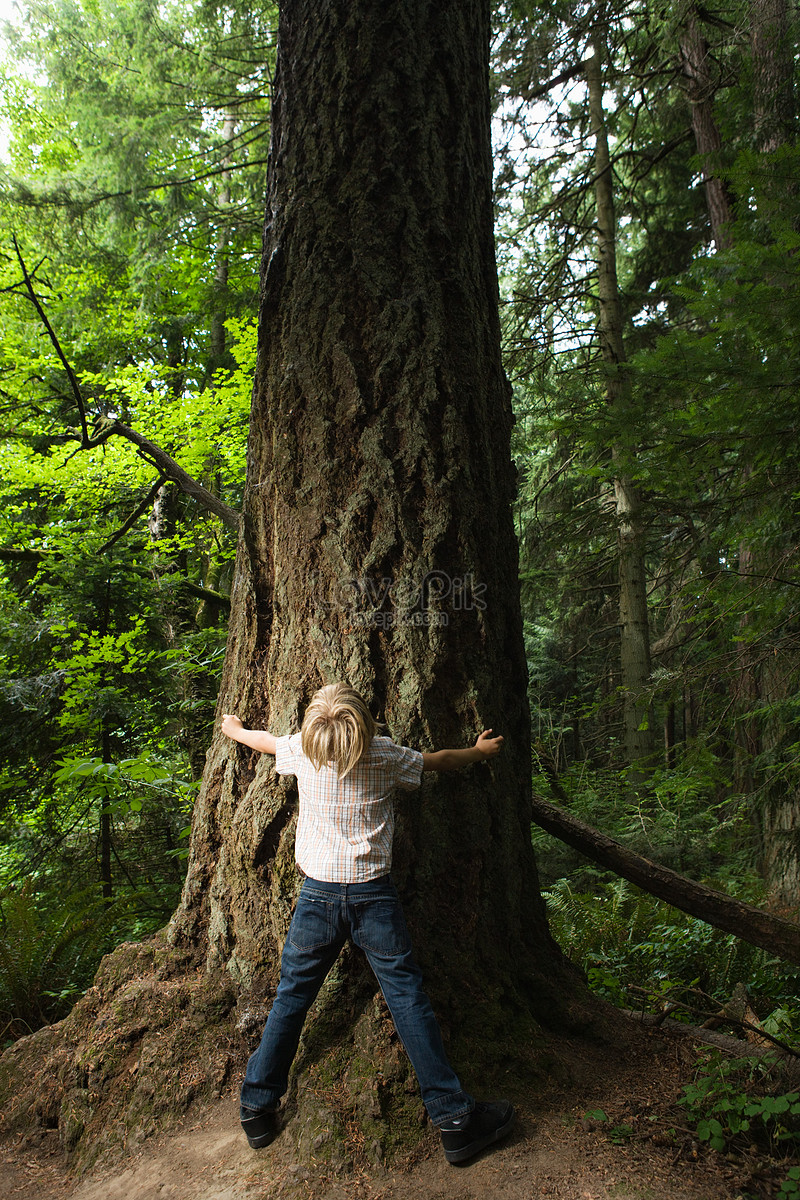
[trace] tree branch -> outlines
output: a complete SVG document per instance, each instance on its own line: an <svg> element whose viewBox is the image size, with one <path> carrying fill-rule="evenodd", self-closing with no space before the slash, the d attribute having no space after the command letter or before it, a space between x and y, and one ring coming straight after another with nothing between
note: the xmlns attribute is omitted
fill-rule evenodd
<svg viewBox="0 0 800 1200"><path fill-rule="evenodd" d="M122 525L97 551L98 555L108 551L135 523L152 504L159 490L166 481L166 477L162 473L144 499Z"/></svg>
<svg viewBox="0 0 800 1200"><path fill-rule="evenodd" d="M62 349L59 341L36 294L15 234L11 234L15 251L22 273L29 300L34 306L46 330L54 348L65 369L73 394L79 414L82 436L82 445L86 445L89 440L89 434L83 397L75 374Z"/></svg>
<svg viewBox="0 0 800 1200"><path fill-rule="evenodd" d="M139 194L162 190L169 188L178 188L210 179L229 171L234 172L245 167L268 165L268 159L256 159L243 163L235 163L230 167L218 167L193 175L174 180L162 180L156 183L143 185L137 189L130 188L112 192L103 192L82 201L74 199L66 191L37 197L31 192L27 193L30 198L23 196L17 197L17 203L25 206L38 207L49 205L64 207L73 206L81 211L86 211L108 200L131 196L135 192Z"/></svg>
<svg viewBox="0 0 800 1200"><path fill-rule="evenodd" d="M111 435L118 434L133 443L141 457L156 467L165 478L175 482L180 489L218 517L232 529L239 530L239 514L214 495L185 471L162 449L120 421L104 418L98 433L93 438L89 432L85 406L79 383L37 295L15 235L13 235L13 243L22 272L28 298L35 308L46 330L52 344L67 374L80 419L80 449L91 449L103 444Z"/></svg>
<svg viewBox="0 0 800 1200"><path fill-rule="evenodd" d="M240 518L238 512L227 505L181 468L166 452L134 430L119 421L113 421L91 444L96 446L113 434L117 434L125 438L135 445L140 456L158 468L166 478L176 483L181 490L217 516L230 528L238 531Z"/></svg>
<svg viewBox="0 0 800 1200"><path fill-rule="evenodd" d="M181 579L179 583L179 587L191 595L196 597L218 607L230 609L231 605L230 597L218 592L195 584L185 579Z"/></svg>
<svg viewBox="0 0 800 1200"><path fill-rule="evenodd" d="M709 888L639 855L534 794L533 801L533 819L536 824L586 856L656 897L705 922L796 965L800 965L800 926Z"/></svg>
<svg viewBox="0 0 800 1200"><path fill-rule="evenodd" d="M582 60L563 70L547 82L536 87L520 92L528 103L541 97L560 84L565 83L583 73L585 69L586 62Z"/></svg>

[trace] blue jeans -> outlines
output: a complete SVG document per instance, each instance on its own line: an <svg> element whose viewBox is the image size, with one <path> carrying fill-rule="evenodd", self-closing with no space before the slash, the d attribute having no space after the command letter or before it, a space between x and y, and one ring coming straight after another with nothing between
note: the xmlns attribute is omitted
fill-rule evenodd
<svg viewBox="0 0 800 1200"><path fill-rule="evenodd" d="M399 1035L418 1078L423 1100L433 1123L442 1124L471 1112L475 1101L464 1092L445 1055L438 1023L422 986L422 977L412 955L410 940L397 892L389 876L363 883L345 884L305 879L282 954L280 983L258 1048L250 1057L241 1093L242 1108L258 1112L276 1108L288 1085L289 1071L298 1046L305 1017L348 937L365 953L379 983Z"/></svg>

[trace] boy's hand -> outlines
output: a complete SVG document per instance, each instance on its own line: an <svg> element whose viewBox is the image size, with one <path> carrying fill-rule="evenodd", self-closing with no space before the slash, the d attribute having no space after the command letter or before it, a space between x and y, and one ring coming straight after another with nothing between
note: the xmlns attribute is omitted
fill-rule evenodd
<svg viewBox="0 0 800 1200"><path fill-rule="evenodd" d="M476 740L475 747L479 752L483 758L489 758L499 753L504 740L502 736L492 737L493 730L489 729L481 732Z"/></svg>
<svg viewBox="0 0 800 1200"><path fill-rule="evenodd" d="M227 737L236 739L235 731L243 729L243 724L241 720L238 716L230 714L224 714L221 724L221 730Z"/></svg>

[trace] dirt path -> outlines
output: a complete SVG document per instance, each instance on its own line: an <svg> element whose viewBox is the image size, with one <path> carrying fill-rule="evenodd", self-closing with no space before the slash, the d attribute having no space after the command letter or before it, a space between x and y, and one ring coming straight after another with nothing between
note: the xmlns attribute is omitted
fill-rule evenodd
<svg viewBox="0 0 800 1200"><path fill-rule="evenodd" d="M346 1175L327 1175L322 1165L302 1165L295 1160L291 1125L267 1150L251 1151L238 1128L238 1104L233 1094L191 1113L179 1127L146 1143L135 1155L80 1180L69 1178L53 1132L5 1144L0 1152L0 1195L3 1200L288 1200L295 1197L332 1200L536 1200L544 1196L568 1200L753 1200L773 1194L774 1182L759 1185L754 1161L729 1162L712 1152L699 1152L689 1132L676 1127L675 1099L689 1074L691 1057L679 1042L641 1040L623 1061L577 1043L567 1049L573 1080L569 1086L514 1098L520 1119L508 1141L461 1168L448 1166L432 1128L414 1158L389 1170L356 1170ZM602 1108L608 1120L585 1115Z"/></svg>

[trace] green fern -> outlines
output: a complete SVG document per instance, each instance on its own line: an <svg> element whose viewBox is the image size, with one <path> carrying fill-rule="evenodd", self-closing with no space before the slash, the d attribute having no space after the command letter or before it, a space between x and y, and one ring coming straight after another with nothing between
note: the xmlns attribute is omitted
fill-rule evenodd
<svg viewBox="0 0 800 1200"><path fill-rule="evenodd" d="M19 887L6 889L0 896L0 1028L4 1041L17 1038L63 1016L72 1001L84 990L103 950L115 912L115 906L106 905L94 890L79 892L60 901L58 907L49 907L35 890L33 880L28 880Z"/></svg>

